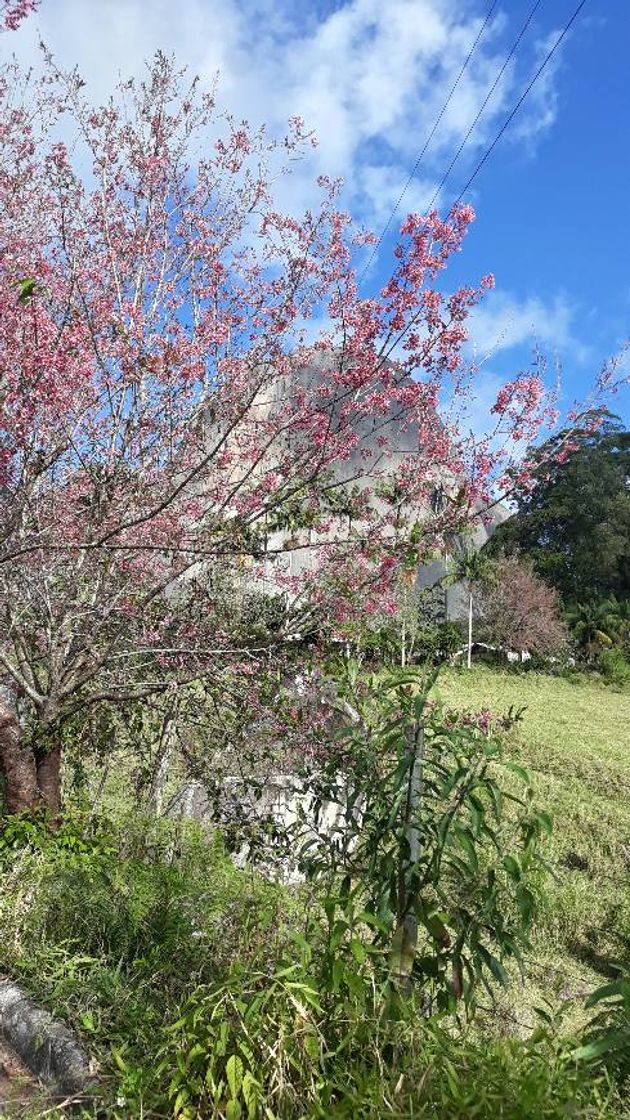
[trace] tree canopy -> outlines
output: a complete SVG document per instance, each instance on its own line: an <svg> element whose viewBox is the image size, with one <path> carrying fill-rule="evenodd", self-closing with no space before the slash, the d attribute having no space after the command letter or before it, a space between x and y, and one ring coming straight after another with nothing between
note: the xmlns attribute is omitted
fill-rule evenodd
<svg viewBox="0 0 630 1120"><path fill-rule="evenodd" d="M562 432L540 448L538 454L539 465L534 471L534 484L530 491L519 496L516 513L497 529L488 547L491 553L512 555L518 552L530 558L537 573L558 590L565 603L602 599L611 596L621 599L630 598L630 435L619 418L606 409L591 413L577 432Z"/></svg>
<svg viewBox="0 0 630 1120"><path fill-rule="evenodd" d="M108 105L94 107L77 72L63 73L44 49L42 73L30 76L14 60L0 69L0 237L3 247L0 293L0 759L10 811L24 810L42 798L57 812L63 729L81 713L162 697L199 683L253 694L253 666L279 657L316 617L331 626L388 605L404 558L430 556L444 538L475 521L509 464L483 442L435 422L438 400L466 392L476 371L463 359L467 316L494 280L441 292L435 286L475 216L471 206L458 205L447 216L411 214L403 221L386 286L368 298L360 296L355 267L367 238L338 207L339 183L318 179L319 205L300 215L277 210L273 187L311 143L302 120L293 117L283 138L237 122L166 56L158 52L142 79L122 82ZM509 379L498 394L491 417L513 448L517 431L531 440L552 414L552 401L540 376ZM244 634L242 584L270 589L287 607L269 631ZM444 478L449 500L427 517L436 480ZM12 23L28 12L29 0L10 5ZM518 477L529 467L510 459ZM300 562L307 545L314 563ZM397 454L405 432L406 454Z"/></svg>

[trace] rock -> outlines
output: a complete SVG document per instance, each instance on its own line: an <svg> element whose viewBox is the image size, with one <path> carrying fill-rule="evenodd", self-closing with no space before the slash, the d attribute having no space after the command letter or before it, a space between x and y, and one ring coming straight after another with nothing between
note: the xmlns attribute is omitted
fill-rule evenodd
<svg viewBox="0 0 630 1120"><path fill-rule="evenodd" d="M68 1028L38 1006L19 986L8 980L0 980L0 1033L29 1070L53 1091L67 1097L82 1095L94 1087L95 1079L87 1057Z"/></svg>
<svg viewBox="0 0 630 1120"><path fill-rule="evenodd" d="M203 785L195 781L186 782L172 800L170 810L171 816L211 823L229 835L232 830L239 838L249 834L249 841L239 843L231 855L237 866L243 866L257 853L254 861L262 873L286 883L301 882L303 877L297 868L299 850L306 841L327 846L342 842L347 830L344 782L340 780L337 792L338 800L321 800L316 811L316 798L308 784L304 786L296 775L276 774L267 776L262 782L249 784L241 778L230 776L223 781L223 795L218 806L211 801ZM346 842L352 848L357 839L350 837ZM358 821L362 817L359 805L356 811Z"/></svg>

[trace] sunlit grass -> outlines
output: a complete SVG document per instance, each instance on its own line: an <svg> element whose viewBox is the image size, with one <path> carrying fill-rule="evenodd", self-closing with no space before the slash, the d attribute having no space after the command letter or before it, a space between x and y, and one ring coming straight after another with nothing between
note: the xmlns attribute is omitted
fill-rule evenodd
<svg viewBox="0 0 630 1120"><path fill-rule="evenodd" d="M552 869L542 888L543 906L532 941L531 968L525 989L512 991L513 1006L528 1006L547 997L559 1007L617 974L619 963L630 963L630 691L614 691L594 679L567 679L531 672L519 674L482 667L471 670L444 670L437 689L447 706L476 709L489 706L497 714L526 705L522 721L512 733L508 745L513 758L528 768L539 806L550 812L554 822L553 837L545 844L545 857ZM570 1016L573 1023L581 1016L575 1003Z"/></svg>

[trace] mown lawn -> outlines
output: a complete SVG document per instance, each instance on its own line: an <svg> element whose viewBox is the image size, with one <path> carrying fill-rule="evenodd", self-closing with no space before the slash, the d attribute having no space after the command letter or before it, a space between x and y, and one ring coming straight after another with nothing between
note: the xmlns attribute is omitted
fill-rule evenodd
<svg viewBox="0 0 630 1120"><path fill-rule="evenodd" d="M517 673L483 667L445 671L438 682L438 693L448 706L475 709L489 707L497 714L526 705L522 721L511 734L508 747L514 759L529 769L538 804L552 815L555 830L544 851L552 872L541 885L543 904L532 943L530 974L526 985L511 993L512 1006L530 1008L542 998L549 998L554 1005L571 1007L568 1016L573 1022L580 1017L577 1004L568 1003L617 974L617 965L630 963L630 691L615 691L593 678L566 679L531 672Z"/></svg>

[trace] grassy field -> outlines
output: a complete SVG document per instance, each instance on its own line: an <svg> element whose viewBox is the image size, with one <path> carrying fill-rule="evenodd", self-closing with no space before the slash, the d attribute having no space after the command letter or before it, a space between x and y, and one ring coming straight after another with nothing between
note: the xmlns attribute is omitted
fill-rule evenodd
<svg viewBox="0 0 630 1120"><path fill-rule="evenodd" d="M630 961L630 691L614 691L593 678L564 679L531 672L519 674L482 667L445 671L438 684L438 693L448 706L476 709L488 706L497 714L526 705L524 716L510 736L510 750L514 758L529 770L539 806L551 814L555 830L544 851L552 872L542 888L543 906L532 944L530 972L526 986L516 984L509 998L512 1007L528 1024L532 1006L547 997L558 1008L565 1006L572 1026L580 1016L578 1005L571 1002L617 974L616 963Z"/></svg>

